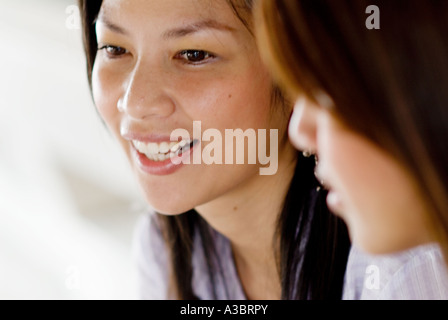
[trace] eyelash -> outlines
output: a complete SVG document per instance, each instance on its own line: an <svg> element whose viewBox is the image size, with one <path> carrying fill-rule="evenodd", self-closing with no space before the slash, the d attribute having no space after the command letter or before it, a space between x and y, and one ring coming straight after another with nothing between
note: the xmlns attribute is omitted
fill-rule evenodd
<svg viewBox="0 0 448 320"><path fill-rule="evenodd" d="M128 51L122 47L109 45L105 45L97 49L100 51L104 50L109 58L113 59L118 58L123 55L128 53ZM116 52L112 52L110 51L112 50ZM120 51L119 53L118 53L115 51Z"/></svg>
<svg viewBox="0 0 448 320"><path fill-rule="evenodd" d="M185 65L186 64L195 65L200 65L205 63L209 60L215 59L216 57L215 55L207 51L201 50L182 50L174 56L174 59L180 60L184 60ZM195 55L197 56L192 56Z"/></svg>
<svg viewBox="0 0 448 320"><path fill-rule="evenodd" d="M209 60L217 58L215 55L207 51L201 50L196 50L190 49L188 50L183 50L178 53L174 56L174 59L179 60L184 60L184 64L199 65L207 62ZM110 45L105 45L97 49L100 51L104 50L110 59L115 59L120 57L128 53L126 49L122 47Z"/></svg>

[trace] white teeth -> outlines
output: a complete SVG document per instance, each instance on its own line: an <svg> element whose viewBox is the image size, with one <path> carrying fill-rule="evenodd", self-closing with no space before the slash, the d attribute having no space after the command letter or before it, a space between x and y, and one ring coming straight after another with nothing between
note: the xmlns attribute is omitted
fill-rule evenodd
<svg viewBox="0 0 448 320"><path fill-rule="evenodd" d="M139 141L133 141L133 143L134 147L142 153L146 153L147 151L147 146L143 143Z"/></svg>
<svg viewBox="0 0 448 320"><path fill-rule="evenodd" d="M188 140L183 140L180 142L163 142L159 144L155 143L144 143L140 141L136 141L132 141L134 146L140 153L145 154L148 159L155 161L164 161L177 155L184 151L189 150L183 147L190 146L188 145L192 142Z"/></svg>
<svg viewBox="0 0 448 320"><path fill-rule="evenodd" d="M148 151L151 154L155 154L159 153L159 145L156 143L150 143L147 145L147 153ZM142 153L146 153L146 152L142 152ZM139 148L138 150L140 151Z"/></svg>
<svg viewBox="0 0 448 320"><path fill-rule="evenodd" d="M159 146L159 153L164 154L170 151L170 145L166 142L162 142Z"/></svg>

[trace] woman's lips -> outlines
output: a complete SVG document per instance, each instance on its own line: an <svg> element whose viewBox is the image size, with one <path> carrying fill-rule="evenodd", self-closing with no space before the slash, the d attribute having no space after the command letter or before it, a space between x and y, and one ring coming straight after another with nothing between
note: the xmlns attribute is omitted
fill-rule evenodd
<svg viewBox="0 0 448 320"><path fill-rule="evenodd" d="M336 214L340 214L342 212L343 206L342 200L340 196L338 191L331 186L331 184L329 184L328 180L321 180L321 183L324 189L328 191L326 199L326 202L328 207L332 212Z"/></svg>
<svg viewBox="0 0 448 320"><path fill-rule="evenodd" d="M343 206L341 199L338 192L334 189L331 183L328 178L324 173L324 169L321 162L320 164L318 161L315 170L315 175L318 180L324 189L328 190L328 192L326 200L328 208L333 212L337 214L341 213Z"/></svg>
<svg viewBox="0 0 448 320"><path fill-rule="evenodd" d="M178 142L166 141L160 142L162 143L150 142L146 143L139 140L132 140L132 143L135 149L145 156L151 160L156 161L163 161L174 157L182 153L187 151L192 145L193 140L187 139Z"/></svg>
<svg viewBox="0 0 448 320"><path fill-rule="evenodd" d="M162 142L160 144L152 143L145 144L145 143L138 141L132 141L131 152L136 163L142 171L151 175L168 175L173 173L180 169L185 163L190 163L184 160L190 156L196 144L196 141L182 141L178 143Z"/></svg>

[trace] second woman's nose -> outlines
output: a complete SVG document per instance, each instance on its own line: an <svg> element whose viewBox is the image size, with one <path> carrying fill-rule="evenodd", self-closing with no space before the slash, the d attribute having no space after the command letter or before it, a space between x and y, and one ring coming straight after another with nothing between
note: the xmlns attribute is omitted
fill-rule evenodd
<svg viewBox="0 0 448 320"><path fill-rule="evenodd" d="M317 114L319 111L317 107L313 105L302 97L301 99L297 100L289 126L289 136L292 143L297 149L311 153L317 153Z"/></svg>
<svg viewBox="0 0 448 320"><path fill-rule="evenodd" d="M151 117L157 117L162 118L170 116L175 110L175 104L173 100L165 89L164 80L168 75L160 67L152 68L139 63L135 67L124 84L123 95L119 100L117 106L120 111L125 113L130 117L136 120L142 120Z"/></svg>

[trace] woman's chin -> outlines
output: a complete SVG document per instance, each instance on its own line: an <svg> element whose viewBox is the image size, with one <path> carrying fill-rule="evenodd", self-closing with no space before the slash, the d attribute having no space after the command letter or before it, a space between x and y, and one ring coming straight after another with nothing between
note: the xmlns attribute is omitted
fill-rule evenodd
<svg viewBox="0 0 448 320"><path fill-rule="evenodd" d="M156 212L162 215L167 216L176 216L184 213L190 210L182 211L165 210L162 210L153 208L155 212Z"/></svg>
<svg viewBox="0 0 448 320"><path fill-rule="evenodd" d="M160 198L158 199L151 198L147 197L147 202L151 208L152 210L163 215L170 216L174 216L182 214L189 211L194 208L191 205L177 201L172 200L170 201L160 201Z"/></svg>

